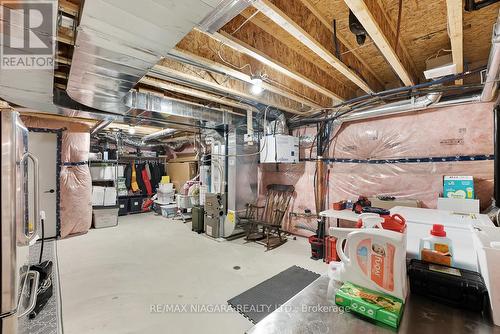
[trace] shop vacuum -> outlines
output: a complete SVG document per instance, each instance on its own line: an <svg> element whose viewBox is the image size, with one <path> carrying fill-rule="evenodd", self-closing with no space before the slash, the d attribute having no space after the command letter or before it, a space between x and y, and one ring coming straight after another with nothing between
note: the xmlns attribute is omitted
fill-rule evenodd
<svg viewBox="0 0 500 334"><path fill-rule="evenodd" d="M42 262L45 237L44 232L45 212L41 210L40 214L42 231L41 242L40 254L39 259L39 264L31 266L31 269L39 272L39 287L37 291L37 299L35 307L31 313L29 314L29 318L32 319L36 317L41 311L45 306L52 296L53 294L52 274L53 268L53 261L44 261Z"/></svg>

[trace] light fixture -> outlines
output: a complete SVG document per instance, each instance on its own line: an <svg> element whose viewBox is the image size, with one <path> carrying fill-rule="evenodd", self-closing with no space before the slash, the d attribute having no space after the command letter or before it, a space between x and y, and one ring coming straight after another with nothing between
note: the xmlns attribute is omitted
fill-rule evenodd
<svg viewBox="0 0 500 334"><path fill-rule="evenodd" d="M258 95L262 93L263 90L262 85L263 82L262 77L261 75L252 75L250 79L252 84L251 91L254 95Z"/></svg>
<svg viewBox="0 0 500 334"><path fill-rule="evenodd" d="M136 128L133 126L129 126L128 131L129 134L134 135L136 132Z"/></svg>
<svg viewBox="0 0 500 334"><path fill-rule="evenodd" d="M263 82L262 76L260 75L252 75L251 78L251 82L252 84L261 86Z"/></svg>
<svg viewBox="0 0 500 334"><path fill-rule="evenodd" d="M255 95L259 95L261 94L263 90L262 86L258 85L252 85L251 90L251 92Z"/></svg>

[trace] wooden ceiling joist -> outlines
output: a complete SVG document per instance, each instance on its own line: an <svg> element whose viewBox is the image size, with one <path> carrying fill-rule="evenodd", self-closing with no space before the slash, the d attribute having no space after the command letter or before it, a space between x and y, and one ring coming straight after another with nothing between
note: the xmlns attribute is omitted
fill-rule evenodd
<svg viewBox="0 0 500 334"><path fill-rule="evenodd" d="M462 6L462 0L446 0L447 8L447 12L448 32L450 39L452 54L453 62L456 66L457 73L463 73L463 29ZM464 80L458 80L454 83L458 84L462 84Z"/></svg>
<svg viewBox="0 0 500 334"><path fill-rule="evenodd" d="M255 111L259 111L257 109L249 105L241 103L225 98L212 94L201 91L200 90L187 87L149 76L144 76L140 81L142 84L161 89L166 91L171 92L187 95L218 104L232 107L244 110L251 109Z"/></svg>
<svg viewBox="0 0 500 334"><path fill-rule="evenodd" d="M338 45L341 56L342 54L342 59L345 63L349 64L351 58L349 54L352 54L356 60L360 62L362 68L368 70L376 81L377 82L371 85L379 85L379 87L384 88L384 84L380 77L380 75L377 71L372 68L374 67L365 60L357 51L358 45L351 43L345 38L337 30L337 39L340 43ZM328 29L330 33L330 36L334 36L333 22L329 22L321 12L311 3L311 0L299 0L312 14L316 18L323 24L324 28Z"/></svg>
<svg viewBox="0 0 500 334"><path fill-rule="evenodd" d="M403 83L408 86L416 84L417 75L414 70L411 62L406 54L401 48L395 49L397 43L395 35L390 23L377 0L345 0L345 2L365 29L380 51L384 56Z"/></svg>
<svg viewBox="0 0 500 334"><path fill-rule="evenodd" d="M302 114L310 109L304 109L302 105L290 100L269 92L263 92L258 96L249 93L252 86L223 76L212 74L208 75L206 79L201 72L194 67L176 62L168 59L163 59L160 65L156 65L149 75L162 79L174 81L178 81L183 84L192 86L198 89L217 93L224 96L225 95L248 101L265 104L284 111L296 114ZM214 79L212 82L208 78Z"/></svg>
<svg viewBox="0 0 500 334"><path fill-rule="evenodd" d="M223 27L219 32L217 38L221 37L225 43L232 47L239 48L241 52L245 52L253 57L277 70L282 71L292 78L310 86L335 100L334 103L340 101L350 98L356 95L357 87L349 81L344 80L340 73L331 67L331 73L327 72L319 65L306 56L291 44L278 38L270 31L262 28L251 20L247 20L244 16L239 15ZM277 29L281 29L277 25Z"/></svg>
<svg viewBox="0 0 500 334"><path fill-rule="evenodd" d="M373 77L369 71L363 68L360 62L355 59L349 59L351 64L347 65L332 54L336 53L332 34L317 18L315 23L314 16L305 5L297 1L271 0L257 0L253 5L257 9L282 28L342 74L365 92L370 93L380 89L377 79ZM358 74L356 73L363 73L365 77L370 77L370 84ZM345 51L345 45L338 46ZM348 55L344 58L353 58L353 55Z"/></svg>
<svg viewBox="0 0 500 334"><path fill-rule="evenodd" d="M206 58L201 57L190 52L177 48L173 49L168 53L178 58L187 60L196 66L202 66L202 68L211 70L211 71L232 77L241 81L251 84L251 76L245 73ZM261 87L265 90L285 97L300 103L311 108L321 108L321 106L309 100L294 94L282 88L263 82Z"/></svg>
<svg viewBox="0 0 500 334"><path fill-rule="evenodd" d="M236 71L232 73L241 77L261 73L266 73L264 84L268 84L273 87L265 88L268 90L310 106L314 105L326 107L331 106L332 100L326 96L296 80L291 80L291 78L250 56L244 53L240 52L216 39L213 35L194 29L177 44L176 49L184 51L206 60L210 63L218 64ZM240 72L240 74L235 73Z"/></svg>
<svg viewBox="0 0 500 334"><path fill-rule="evenodd" d="M330 98L336 102L345 100L337 94L327 89L305 76L289 68L273 59L257 49L225 32L222 31L213 35L226 45L250 56L275 70L280 72L289 77L296 80Z"/></svg>

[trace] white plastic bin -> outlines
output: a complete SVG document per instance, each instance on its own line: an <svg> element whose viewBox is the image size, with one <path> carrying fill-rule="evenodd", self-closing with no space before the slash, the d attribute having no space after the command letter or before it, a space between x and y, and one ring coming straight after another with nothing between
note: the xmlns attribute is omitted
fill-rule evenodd
<svg viewBox="0 0 500 334"><path fill-rule="evenodd" d="M119 207L114 207L112 208L98 208L100 209L94 208L93 211L93 222L94 228L101 228L117 226L118 224L118 213Z"/></svg>
<svg viewBox="0 0 500 334"><path fill-rule="evenodd" d="M175 204L167 204L165 205L160 205L161 209L162 215L163 216L167 218L175 217L175 216L177 212L177 205Z"/></svg>
<svg viewBox="0 0 500 334"><path fill-rule="evenodd" d="M484 279L489 293L492 317L495 325L500 326L500 259L500 228L496 227L482 227L474 228L473 238L478 258L480 272Z"/></svg>

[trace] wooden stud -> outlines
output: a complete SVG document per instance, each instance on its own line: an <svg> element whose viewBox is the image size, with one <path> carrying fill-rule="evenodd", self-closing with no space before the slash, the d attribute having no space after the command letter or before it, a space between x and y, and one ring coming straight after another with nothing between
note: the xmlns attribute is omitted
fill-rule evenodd
<svg viewBox="0 0 500 334"><path fill-rule="evenodd" d="M407 58L402 52L398 52L394 49L395 41L394 35L389 23L379 4L373 0L369 1L359 0L345 0L345 2L366 30L367 32L396 73L405 85L414 85L416 81L416 77L410 68L411 64ZM366 5L369 4L370 8Z"/></svg>
<svg viewBox="0 0 500 334"><path fill-rule="evenodd" d="M252 5L278 25L333 67L364 91L370 94L375 90L367 84L363 79L350 68L332 54L333 45L330 33L320 23L314 27L321 31L306 31L311 24L312 17L307 15L307 8L299 3L290 3L290 1L274 1L275 5L267 0L258 0ZM326 37L321 44L316 37L322 33ZM293 6L303 6L293 12ZM329 49L323 43L328 43ZM310 34L315 33L315 37ZM357 68L358 72L362 69Z"/></svg>
<svg viewBox="0 0 500 334"><path fill-rule="evenodd" d="M453 62L456 66L457 73L463 73L463 29L462 6L462 0L446 0L447 7L447 11L448 33L450 38ZM463 80L458 80L454 82L461 85L463 82Z"/></svg>

